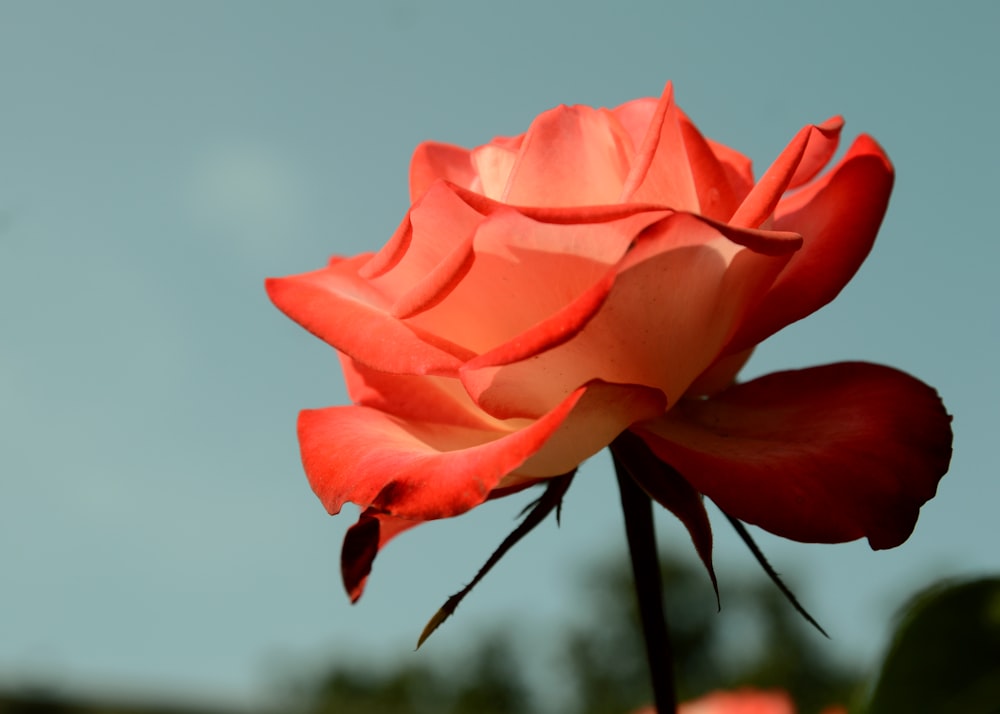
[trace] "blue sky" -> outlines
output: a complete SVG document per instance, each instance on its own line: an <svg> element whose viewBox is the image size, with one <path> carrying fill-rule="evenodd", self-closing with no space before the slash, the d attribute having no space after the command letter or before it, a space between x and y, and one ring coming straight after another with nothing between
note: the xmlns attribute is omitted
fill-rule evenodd
<svg viewBox="0 0 1000 714"><path fill-rule="evenodd" d="M995 82L1000 5L967 1L959 11L931 3L623 2L516 0L501 4L470 2L229 2L0 2L0 321L0 684L28 683L251 701L285 676L304 673L324 656L444 659L490 627L517 627L540 638L579 613L580 579L589 563L625 553L611 466L603 455L588 463L567 499L562 529L546 523L503 562L418 656L411 649L427 617L470 576L509 530L525 499L514 499L408 533L381 555L363 601L351 608L341 589L337 567L340 542L356 511L328 518L301 475L294 432L296 410L346 401L333 353L278 313L263 294L263 277L312 270L330 255L372 250L387 239L407 210L407 166L413 147L426 138L471 145L525 129L533 115L562 102L609 106L658 92L672 78L679 103L707 135L751 155L759 173L803 124L843 113L847 139L866 131L883 143L898 169L895 192L879 241L857 277L834 304L764 343L745 371L746 376L851 358L888 363L938 387L955 419L954 465L905 546L876 554L863 543L819 547L759 536L775 567L798 577L801 597L833 636L832 647L845 656L872 659L885 641L890 611L938 576L997 570L998 453L999 249L993 216L1000 179ZM716 519L719 580L753 565L720 518ZM663 513L659 519L664 547L691 554L686 535Z"/></svg>

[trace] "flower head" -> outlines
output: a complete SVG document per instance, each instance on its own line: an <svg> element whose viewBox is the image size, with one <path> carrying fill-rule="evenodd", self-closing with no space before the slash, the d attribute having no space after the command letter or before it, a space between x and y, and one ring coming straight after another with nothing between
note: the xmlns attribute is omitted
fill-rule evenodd
<svg viewBox="0 0 1000 714"><path fill-rule="evenodd" d="M834 299L871 249L890 195L894 172L882 148L867 136L858 137L837 164L823 172L836 150L843 122L839 117L802 129L759 180L744 155L704 137L674 103L670 84L662 96L607 109L559 107L539 115L526 133L469 150L433 142L417 147L410 170L412 206L394 236L376 253L335 259L317 271L268 281L269 296L282 311L338 350L352 405L303 411L298 423L303 462L313 488L331 514L349 501L363 508L343 547L343 573L352 598L359 598L376 552L397 534L426 520L455 516L491 499L566 473L628 431L647 457L673 469L638 469L632 475L649 494L684 520L707 565L712 539L701 495L708 496L729 514L789 538L830 543L866 537L875 548L896 546L909 536L921 505L932 496L950 458L950 420L933 389L892 368L857 361L776 374L738 385L734 378L758 342Z"/></svg>

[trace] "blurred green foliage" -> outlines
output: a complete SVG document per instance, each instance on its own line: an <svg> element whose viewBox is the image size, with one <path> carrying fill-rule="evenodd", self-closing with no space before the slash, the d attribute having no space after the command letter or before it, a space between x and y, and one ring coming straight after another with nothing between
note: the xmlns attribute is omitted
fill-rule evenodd
<svg viewBox="0 0 1000 714"><path fill-rule="evenodd" d="M661 564L666 611L670 626L679 698L685 701L710 691L748 686L789 690L804 714L817 711L827 704L847 702L859 692L860 675L828 656L829 642L799 616L771 582L761 574L737 579L727 578L720 584L723 613L717 612L715 594L701 565L663 560ZM594 613L587 625L569 634L566 650L579 698L571 710L583 714L622 714L652 700L643 650L638 610L627 563L603 566L590 577Z"/></svg>
<svg viewBox="0 0 1000 714"><path fill-rule="evenodd" d="M802 714L814 714L832 703L849 704L857 714L1000 714L1000 578L939 586L913 600L902 617L868 705L864 703L860 674L829 658L828 642L799 616L763 575L722 582L723 614L716 613L715 595L701 566L666 560L661 564L681 699L690 699L712 690L745 687L786 689ZM555 714L628 714L651 699L634 595L628 565L621 561L596 568L581 585L588 595L586 616L565 628L565 635L554 646L559 658L549 679L559 678L561 688L576 695L554 711L551 699L532 690L527 664L518 656L511 629L478 636L473 649L449 665L418 652L395 666L375 668L358 661L331 663L321 676L288 684L294 700L278 714L517 714L546 711ZM75 702L44 693L0 696L0 714L237 714L231 711ZM445 633L462 624L460 613Z"/></svg>
<svg viewBox="0 0 1000 714"><path fill-rule="evenodd" d="M884 662L873 692L867 714L894 714L901 711L910 714L937 714L941 712L954 712L964 714L1000 714L1000 578L985 578L963 583L943 583L917 596L905 610Z"/></svg>

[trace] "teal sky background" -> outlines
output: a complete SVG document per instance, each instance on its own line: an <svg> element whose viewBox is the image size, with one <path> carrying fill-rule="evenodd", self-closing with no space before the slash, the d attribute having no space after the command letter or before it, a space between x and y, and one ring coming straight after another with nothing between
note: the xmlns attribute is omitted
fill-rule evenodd
<svg viewBox="0 0 1000 714"><path fill-rule="evenodd" d="M854 358L891 364L934 384L955 416L954 464L906 545L875 554L863 542L833 546L795 544L760 533L759 541L778 570L794 575L800 597L834 637L829 646L845 657L872 662L886 640L892 610L940 576L1000 571L997 518L1000 496L997 447L1000 335L997 228L1000 4L907 2L591 2L583 0L300 2L0 2L0 683L255 702L285 677L307 674L329 656L382 663L410 656L443 661L490 628L514 629L533 648L583 613L581 575L592 562L625 555L623 531L610 463L603 455L589 461L566 500L561 529L547 522L515 549L417 656L411 650L427 617L469 578L510 529L528 497L513 498L406 534L381 554L362 603L351 608L338 579L339 548L356 508L330 519L311 493L300 468L294 426L297 410L346 402L333 352L274 310L263 291L263 278L315 269L329 256L376 249L389 237L407 209L407 167L413 147L426 138L471 145L525 130L533 116L561 102L611 106L675 85L677 100L705 134L753 157L758 175L802 125L843 113L846 142L866 131L883 143L898 170L893 201L873 253L838 301L759 347L745 376ZM720 582L755 565L714 509ZM664 548L692 556L686 534L664 512L658 519ZM542 665L537 677L556 693L563 684Z"/></svg>

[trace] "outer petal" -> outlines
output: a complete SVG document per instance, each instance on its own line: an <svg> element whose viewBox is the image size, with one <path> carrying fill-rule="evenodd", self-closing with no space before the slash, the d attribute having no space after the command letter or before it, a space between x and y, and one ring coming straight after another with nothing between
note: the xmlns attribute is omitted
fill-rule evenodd
<svg viewBox="0 0 1000 714"><path fill-rule="evenodd" d="M950 418L933 389L900 371L868 363L839 363L805 370L777 373L733 387L710 399L686 401L658 419L633 427L658 457L675 467L698 491L713 499L726 513L785 537L806 542L842 542L866 536L874 549L893 547L906 540L914 527L920 506L934 495L938 481L947 470L951 452Z"/></svg>
<svg viewBox="0 0 1000 714"><path fill-rule="evenodd" d="M738 351L754 345L789 324L810 314L832 300L856 272L870 250L886 210L893 182L893 169L882 149L869 137L861 136L854 143L837 167L819 181L782 200L775 211L774 229L798 231L803 237L803 247L791 260L736 336L727 351Z"/></svg>
<svg viewBox="0 0 1000 714"><path fill-rule="evenodd" d="M571 206L612 204L617 201L629 169L633 150L630 138L611 111L580 106L559 106L538 116L525 136L502 199L505 203L530 206Z"/></svg>
<svg viewBox="0 0 1000 714"><path fill-rule="evenodd" d="M329 512L336 514L346 501L403 519L422 521L458 515L482 503L492 490L532 478L561 475L598 451L635 420L647 419L663 409L662 398L649 389L596 383L582 387L538 420L508 422L504 428L475 428L437 422L405 421L375 409L354 406L302 411L299 420L299 440L305 470L313 488Z"/></svg>
<svg viewBox="0 0 1000 714"><path fill-rule="evenodd" d="M703 370L714 360L740 320L747 305L753 303L773 279L786 257L769 258L742 248L721 235L714 226L689 214L674 214L644 233L623 261L610 294L593 317L567 340L551 344L548 323L467 363L461 370L463 383L480 406L496 416L530 416L545 413L582 384L596 378L616 383L644 384L661 390L672 405Z"/></svg>
<svg viewBox="0 0 1000 714"><path fill-rule="evenodd" d="M363 255L352 259L335 259L324 269L290 277L267 279L266 286L269 296L279 309L312 333L341 351L374 368L404 374L454 373L469 354L437 337L419 334L392 315L390 301L358 275L358 270L371 256Z"/></svg>
<svg viewBox="0 0 1000 714"><path fill-rule="evenodd" d="M344 502L354 502L363 508L361 519L347 532L342 553L342 574L352 600L359 598L377 552L394 536L427 520L458 515L490 498L507 495L545 478L564 474L608 444L631 423L650 418L664 410L663 396L654 390L636 386L593 383L577 391L558 408L538 421L503 423L461 415L462 400L439 383L449 380L428 379L423 391L418 390L421 378L378 375L345 359L350 388L368 402L379 402L399 413L428 415L433 421L404 420L380 410L363 407L341 407L301 412L299 423L299 438L305 469L314 490L331 513L338 513ZM398 388L412 388L413 394L399 394ZM456 419L457 424L444 423L444 419Z"/></svg>

